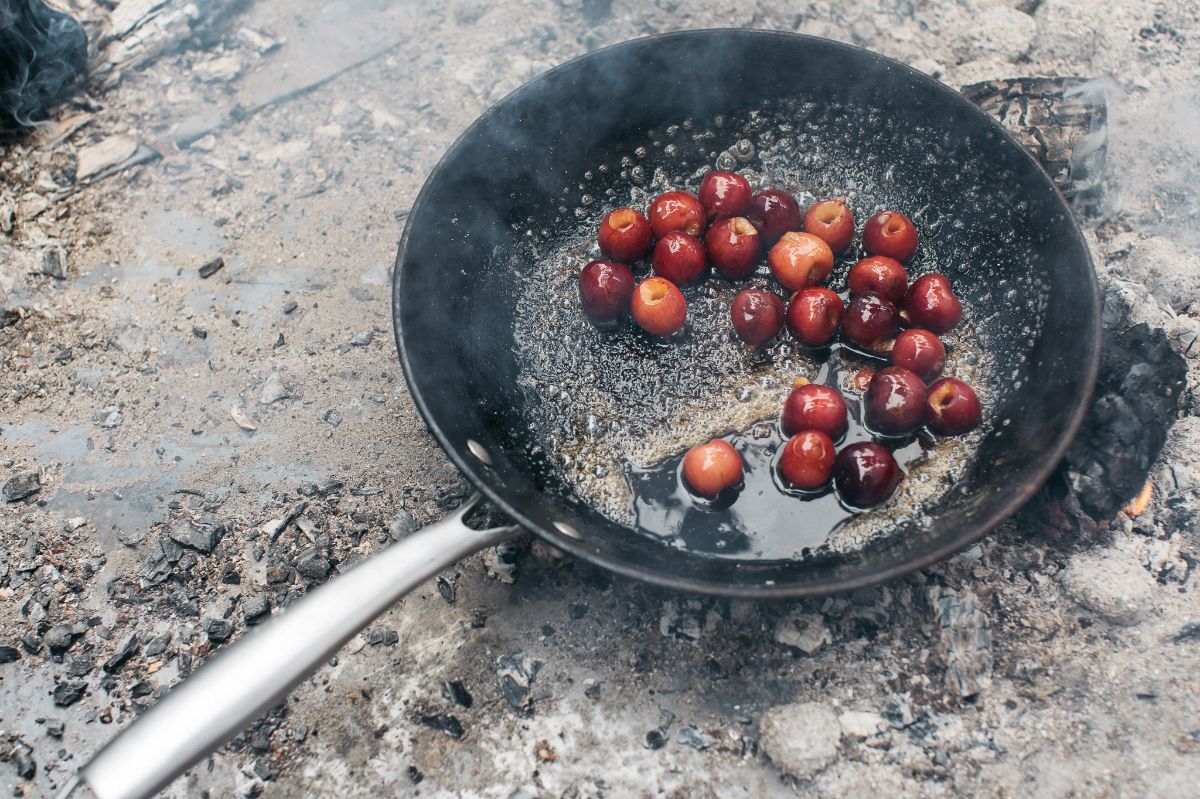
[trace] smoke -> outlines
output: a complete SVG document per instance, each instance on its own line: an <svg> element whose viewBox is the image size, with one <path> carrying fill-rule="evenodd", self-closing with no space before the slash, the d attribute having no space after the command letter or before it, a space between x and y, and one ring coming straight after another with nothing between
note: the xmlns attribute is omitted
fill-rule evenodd
<svg viewBox="0 0 1200 799"><path fill-rule="evenodd" d="M1103 215L1139 231L1168 237L1187 247L1200 246L1200 134L1200 92L1156 87L1125 92L1112 80L1094 80L1076 87L1075 93L1085 96L1101 92L1108 100L1108 122L1105 134L1107 149L1107 182Z"/></svg>
<svg viewBox="0 0 1200 799"><path fill-rule="evenodd" d="M79 23L67 14L50 8L40 0L0 0L0 138L10 137L27 129L46 119L50 109L70 94L76 81L86 70L87 36Z"/></svg>

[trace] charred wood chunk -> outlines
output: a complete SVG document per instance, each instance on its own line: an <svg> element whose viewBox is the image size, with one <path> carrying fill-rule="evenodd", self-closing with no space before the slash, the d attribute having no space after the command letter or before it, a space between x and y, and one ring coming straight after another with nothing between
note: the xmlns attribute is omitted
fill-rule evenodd
<svg viewBox="0 0 1200 799"><path fill-rule="evenodd" d="M1090 216L1098 213L1103 189L1106 155L1107 101L1103 82L1076 77L1031 77L987 81L962 87L961 93L983 110L999 120L1043 167L1080 215Z"/></svg>

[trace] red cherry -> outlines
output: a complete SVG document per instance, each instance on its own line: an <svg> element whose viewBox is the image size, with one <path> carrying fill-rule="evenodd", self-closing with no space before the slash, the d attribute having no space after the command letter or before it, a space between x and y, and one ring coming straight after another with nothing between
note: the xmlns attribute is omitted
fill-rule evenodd
<svg viewBox="0 0 1200 799"><path fill-rule="evenodd" d="M682 462L682 471L685 484L693 492L710 499L716 497L723 491L738 484L743 478L743 461L732 445L721 439L714 439L704 444L691 448L685 455Z"/></svg>
<svg viewBox="0 0 1200 799"><path fill-rule="evenodd" d="M686 300L675 284L661 277L651 277L642 281L634 290L631 300L631 312L638 325L651 334L666 337L678 332L685 325L687 310Z"/></svg>
<svg viewBox="0 0 1200 799"><path fill-rule="evenodd" d="M809 287L796 294L788 305L786 317L786 324L791 335L804 345L812 347L823 346L831 340L837 331L845 307L840 297L829 289L822 287Z"/></svg>
<svg viewBox="0 0 1200 799"><path fill-rule="evenodd" d="M806 429L818 430L836 441L844 435L848 428L848 412L846 404L840 392L833 388L822 385L809 383L792 389L785 402L781 420L781 424L784 434L791 435Z"/></svg>
<svg viewBox="0 0 1200 799"><path fill-rule="evenodd" d="M670 231L655 244L652 259L653 272L681 286L699 278L707 264L704 247L698 239L681 231Z"/></svg>
<svg viewBox="0 0 1200 799"><path fill-rule="evenodd" d="M709 258L716 270L729 279L744 279L752 273L759 254L760 238L758 232L748 220L742 217L731 217L716 221L704 236Z"/></svg>
<svg viewBox="0 0 1200 799"><path fill-rule="evenodd" d="M808 209L804 217L804 230L823 239L834 253L840 253L848 247L853 238L855 223L853 214L843 201L836 199L818 201Z"/></svg>
<svg viewBox="0 0 1200 799"><path fill-rule="evenodd" d="M888 210L876 213L868 219L863 234L863 245L868 254L886 256L901 261L908 260L916 250L918 242L918 234L915 226L907 216L897 211Z"/></svg>
<svg viewBox="0 0 1200 799"><path fill-rule="evenodd" d="M602 252L608 258L622 262L631 263L645 256L650 248L652 240L652 230L650 224L642 214L631 208L621 208L608 213L601 222L598 238L599 245Z"/></svg>
<svg viewBox="0 0 1200 799"><path fill-rule="evenodd" d="M923 381L912 371L900 367L890 366L877 371L872 379L864 399L866 423L872 429L884 435L900 435L908 433L921 425L925 412L926 387Z"/></svg>
<svg viewBox="0 0 1200 799"><path fill-rule="evenodd" d="M977 396L968 384L956 378L943 378L932 384L927 392L925 412L927 424L930 430L941 435L951 436L964 434L978 426L981 421L981 407Z"/></svg>
<svg viewBox="0 0 1200 799"><path fill-rule="evenodd" d="M709 218L735 216L742 214L748 207L752 196L751 187L745 178L735 173L713 171L706 174L702 181L698 197L706 210Z"/></svg>
<svg viewBox="0 0 1200 799"><path fill-rule="evenodd" d="M781 476L785 482L800 489L813 490L824 486L830 479L835 458L834 442L825 433L815 430L805 430L791 436L783 446L777 468Z"/></svg>
<svg viewBox="0 0 1200 799"><path fill-rule="evenodd" d="M952 291L948 278L940 274L932 273L919 277L907 292L903 302L903 307L910 322L915 326L926 328L938 334L946 333L957 325L962 315L961 303Z"/></svg>
<svg viewBox="0 0 1200 799"><path fill-rule="evenodd" d="M891 353L892 364L912 371L927 382L936 378L945 369L946 353L944 346L938 337L930 331L917 328L911 328L900 333L895 340Z"/></svg>
<svg viewBox="0 0 1200 799"><path fill-rule="evenodd" d="M772 272L780 284L792 291L797 291L819 283L828 278L832 271L834 260L833 252L825 241L812 234L800 232L788 232L770 249L768 256L768 263Z"/></svg>
<svg viewBox="0 0 1200 799"><path fill-rule="evenodd" d="M842 331L849 341L869 351L880 351L883 342L897 330L899 318L896 308L892 303L876 294L868 293L851 298L842 320Z"/></svg>
<svg viewBox="0 0 1200 799"><path fill-rule="evenodd" d="M767 189L754 194L745 215L758 230L767 246L774 244L784 233L800 229L802 219L801 211L795 199L787 192L776 189Z"/></svg>
<svg viewBox="0 0 1200 799"><path fill-rule="evenodd" d="M584 312L594 323L604 323L614 321L628 309L634 286L634 278L628 266L613 261L596 260L587 264L580 273L579 282L579 293Z"/></svg>
<svg viewBox="0 0 1200 799"><path fill-rule="evenodd" d="M648 217L655 237L660 239L673 231L681 231L693 237L699 237L705 227L706 219L706 211L699 199L691 193L682 191L672 191L660 195L653 201L648 210Z"/></svg>
<svg viewBox="0 0 1200 799"><path fill-rule="evenodd" d="M743 290L736 295L731 305L731 316L733 327L741 338L754 349L779 333L783 325L784 307L782 300L772 292L757 290Z"/></svg>
<svg viewBox="0 0 1200 799"><path fill-rule="evenodd" d="M884 256L872 256L861 260L852 267L848 276L849 288L852 294L876 293L893 303L898 303L904 298L908 285L908 274L898 260Z"/></svg>
<svg viewBox="0 0 1200 799"><path fill-rule="evenodd" d="M903 476L892 454L882 446L868 442L860 442L846 447L836 455L834 466L834 482L843 500L852 505L866 507L879 504L891 496Z"/></svg>

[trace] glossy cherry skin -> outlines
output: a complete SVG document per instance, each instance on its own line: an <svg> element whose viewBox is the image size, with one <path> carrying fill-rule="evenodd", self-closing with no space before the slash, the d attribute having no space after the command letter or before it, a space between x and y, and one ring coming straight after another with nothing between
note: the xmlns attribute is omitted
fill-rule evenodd
<svg viewBox="0 0 1200 799"><path fill-rule="evenodd" d="M802 212L796 200L787 192L775 188L756 192L751 199L745 215L759 231L766 246L772 245L786 232L799 230L802 223Z"/></svg>
<svg viewBox="0 0 1200 799"><path fill-rule="evenodd" d="M654 236L660 239L673 231L681 231L693 237L699 237L706 226L706 210L698 198L689 192L679 191L671 191L660 195L652 202L648 210L648 216Z"/></svg>
<svg viewBox="0 0 1200 799"><path fill-rule="evenodd" d="M740 483L743 478L743 463L740 456L732 445L721 439L715 439L692 448L685 455L682 462L682 472L685 484L691 491L709 499L715 498L723 491Z"/></svg>
<svg viewBox="0 0 1200 799"><path fill-rule="evenodd" d="M786 316L786 324L791 335L803 345L813 347L825 346L836 333L844 311L843 301L837 294L824 287L808 287L797 293L788 305Z"/></svg>
<svg viewBox="0 0 1200 799"><path fill-rule="evenodd" d="M790 437L782 448L777 468L780 475L786 483L800 489L811 490L819 489L829 482L835 458L835 449L833 441L825 433L815 430L804 430Z"/></svg>
<svg viewBox="0 0 1200 799"><path fill-rule="evenodd" d="M654 273L682 286L695 280L702 274L707 265L707 258L703 244L696 238L681 231L671 231L658 241L653 251L652 266Z"/></svg>
<svg viewBox="0 0 1200 799"><path fill-rule="evenodd" d="M698 197L705 208L709 219L741 215L749 206L752 195L751 187L745 178L735 173L713 171L706 174L702 181Z"/></svg>
<svg viewBox="0 0 1200 799"><path fill-rule="evenodd" d="M925 328L939 334L947 332L955 327L962 318L962 304L953 292L948 278L941 274L931 273L918 278L909 289L903 301L903 307L909 321L913 326Z"/></svg>
<svg viewBox="0 0 1200 799"><path fill-rule="evenodd" d="M925 414L926 386L919 376L905 368L890 366L876 372L864 397L865 422L872 430L885 435L904 435L914 430L922 424Z"/></svg>
<svg viewBox="0 0 1200 799"><path fill-rule="evenodd" d="M607 258L626 263L631 263L644 257L650 250L653 234L649 221L639 212L631 208L619 208L607 214L601 222L598 237L598 241L601 251Z"/></svg>
<svg viewBox="0 0 1200 799"><path fill-rule="evenodd" d="M890 337L898 329L899 315L895 305L877 294L869 293L852 297L842 319L842 331L848 341L870 351L879 351L884 340Z"/></svg>
<svg viewBox="0 0 1200 799"><path fill-rule="evenodd" d="M686 321L687 310L686 299L673 282L661 277L650 277L638 284L634 290L631 300L631 312L637 324L651 334L664 337L672 335L682 329Z"/></svg>
<svg viewBox="0 0 1200 799"><path fill-rule="evenodd" d="M863 232L863 245L869 255L878 255L890 257L900 261L905 261L915 253L918 243L917 229L911 220L905 215L897 211L885 210L875 214L868 219Z"/></svg>
<svg viewBox="0 0 1200 799"><path fill-rule="evenodd" d="M804 231L817 236L826 242L834 253L841 253L848 247L854 237L855 223L853 214L842 200L829 199L818 202L809 207L804 216L803 223Z"/></svg>
<svg viewBox="0 0 1200 799"><path fill-rule="evenodd" d="M717 220L709 229L705 237L705 243L710 261L718 272L729 279L742 279L747 277L753 272L760 250L760 236L752 224L742 216Z"/></svg>
<svg viewBox="0 0 1200 799"><path fill-rule="evenodd" d="M846 404L840 392L836 389L822 385L810 383L794 388L790 393L785 402L781 420L781 426L785 435L792 435L803 430L818 430L837 442L848 430L848 412Z"/></svg>
<svg viewBox="0 0 1200 799"><path fill-rule="evenodd" d="M784 234L768 253L768 264L773 274L780 284L791 291L798 291L817 284L828 278L833 269L834 255L828 244L820 238L812 234L800 232L789 232Z"/></svg>
<svg viewBox="0 0 1200 799"><path fill-rule="evenodd" d="M911 370L923 380L928 382L938 377L944 369L946 358L946 352L944 346L938 337L930 331L918 328L911 328L901 332L896 338L891 351L891 360L893 365Z"/></svg>
<svg viewBox="0 0 1200 799"><path fill-rule="evenodd" d="M942 378L931 385L927 391L925 413L927 426L935 433L948 436L962 435L976 428L981 423L981 407L977 396L968 384L956 378Z"/></svg>
<svg viewBox="0 0 1200 799"><path fill-rule="evenodd" d="M860 507L868 507L882 503L890 497L899 483L903 475L892 454L882 446L869 442L860 442L846 447L836 455L833 472L835 484L843 500L849 504Z"/></svg>
<svg viewBox="0 0 1200 799"><path fill-rule="evenodd" d="M740 338L754 349L779 333L784 324L784 307L782 299L772 292L757 290L743 290L736 295L731 305L731 318L733 326Z"/></svg>
<svg viewBox="0 0 1200 799"><path fill-rule="evenodd" d="M630 300L634 287L634 278L628 266L617 262L604 260L596 260L587 264L580 273L579 282L579 290L582 307L589 319L598 324L614 321L629 309Z"/></svg>
<svg viewBox="0 0 1200 799"><path fill-rule="evenodd" d="M893 258L882 256L870 256L859 261L851 269L848 276L848 285L852 294L876 293L893 303L899 303L904 297L908 287L908 275L902 264Z"/></svg>

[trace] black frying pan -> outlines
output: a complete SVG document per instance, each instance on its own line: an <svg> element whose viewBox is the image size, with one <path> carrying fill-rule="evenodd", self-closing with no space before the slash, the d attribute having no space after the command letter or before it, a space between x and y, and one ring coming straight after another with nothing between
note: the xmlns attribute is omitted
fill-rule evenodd
<svg viewBox="0 0 1200 799"><path fill-rule="evenodd" d="M1061 458L1082 419L1097 374L1100 301L1087 247L1064 201L1034 161L995 122L941 84L905 66L857 48L797 35L729 30L688 32L641 39L585 56L544 74L489 110L460 137L432 172L411 211L395 269L393 306L397 345L414 402L448 455L483 495L524 528L574 555L621 574L685 591L758 598L812 595L861 587L931 564L987 534L1032 496ZM986 435L958 453L954 479L925 492L913 508L898 498L860 518L883 519L885 529L854 548L813 548L805 557L781 557L779 544L824 532L801 516L736 531L733 548L678 546L593 505L594 486L577 478L579 462L641 425L636 441L670 449L726 413L731 428L738 411L726 395L746 374L768 396L771 371L813 371L822 364L782 343L751 357L714 333L733 287L714 279L689 290L691 332L670 343L653 342L628 327L604 334L586 325L570 290L603 210L642 199L665 182L695 187L701 173L719 163L785 183L803 197L845 193L859 218L886 206L912 212L925 238L911 270L949 273L969 311L951 361L985 381ZM471 531L460 512L395 544L287 609L192 675L94 757L80 774L100 799L148 796L267 708L400 596L464 555L515 534L518 527ZM586 419L597 402L617 418Z"/></svg>
<svg viewBox="0 0 1200 799"><path fill-rule="evenodd" d="M462 135L431 174L412 209L395 270L394 313L398 349L414 402L454 463L484 495L523 527L579 557L625 575L685 591L748 597L802 596L855 588L897 576L945 557L987 534L1031 497L1059 461L1081 421L1096 375L1099 351L1099 294L1087 247L1064 200L1037 164L997 123L942 84L898 63L854 47L798 35L734 30L672 33L617 45L570 62L541 76L488 111ZM514 342L514 316L525 285L513 272L582 266L590 254L580 249L573 207L583 207L585 230L606 210L628 203L658 166L686 176L714 166L711 156L737 146L734 119L751 112L752 143L773 128L808 134L795 149L795 173L817 193L847 188L859 221L884 206L916 211L925 237L912 271L946 270L970 304L978 341L996 380L986 405L994 427L955 483L889 534L854 552L800 558L721 557L673 547L596 511L544 456L546 413L530 406L540 399L520 387L530 347ZM642 363L679 356L638 339L642 351L609 347L603 356ZM586 355L564 358L563 387L598 381ZM575 327L555 321L579 348L602 346L577 313ZM715 136L695 143L687 130L668 129L691 119L690 133L711 129ZM797 118L796 102L816 107L803 122ZM509 253L532 250L537 254L513 264ZM627 373L609 381L614 390L627 387ZM763 170L753 155L737 168ZM593 194L592 206L581 205L581 193ZM681 387L659 379L659 390Z"/></svg>

